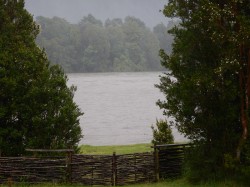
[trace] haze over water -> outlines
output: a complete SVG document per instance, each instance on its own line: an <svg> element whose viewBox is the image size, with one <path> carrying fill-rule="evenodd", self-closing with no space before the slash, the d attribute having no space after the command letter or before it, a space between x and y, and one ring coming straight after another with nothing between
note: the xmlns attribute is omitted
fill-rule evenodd
<svg viewBox="0 0 250 187"><path fill-rule="evenodd" d="M69 74L69 85L73 84L77 86L78 90L75 94L75 101L85 114L82 116L80 121L84 137L80 143L81 144L98 145L118 145L142 143L149 143L152 139L152 134L151 125L155 124L156 120L165 118L157 105L155 104L158 99L163 99L163 95L154 85L159 83L159 76L162 72L141 72L139 73L98 73L76 74ZM175 140L179 142L185 139L174 130Z"/></svg>
<svg viewBox="0 0 250 187"><path fill-rule="evenodd" d="M133 16L142 20L147 26L152 28L161 22L167 25L169 19L164 16L162 12L160 12L164 7L165 4L167 4L168 0L72 0L74 1L66 0L26 0L26 7L29 12L35 17L39 16L50 17L50 18L55 16L63 18L72 23L77 23L85 16L91 14L98 19L104 21L107 19L121 18L123 19L128 16Z"/></svg>

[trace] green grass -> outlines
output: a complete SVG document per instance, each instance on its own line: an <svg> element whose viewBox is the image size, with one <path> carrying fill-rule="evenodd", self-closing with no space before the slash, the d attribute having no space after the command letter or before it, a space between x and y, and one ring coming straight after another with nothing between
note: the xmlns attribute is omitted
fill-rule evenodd
<svg viewBox="0 0 250 187"><path fill-rule="evenodd" d="M215 182L211 182L199 184L191 184L185 180L183 179L180 179L176 180L170 181L155 183L157 184L148 184L130 185L125 187L245 187L233 181Z"/></svg>
<svg viewBox="0 0 250 187"><path fill-rule="evenodd" d="M108 146L99 146L81 145L80 148L80 153L83 154L103 155L112 155L114 151L117 154L129 154L134 153L149 152L154 150L151 148L151 144L135 144L133 145L126 145Z"/></svg>
<svg viewBox="0 0 250 187"><path fill-rule="evenodd" d="M215 182L206 183L193 185L187 182L187 181L183 179L180 179L176 180L170 181L155 183L151 184L147 184L129 185L124 186L127 187L245 187L233 181ZM73 185L59 184L47 184L31 185L27 185L21 184L19 185L13 185L13 187L35 187L91 187L89 186L77 185L71 184ZM2 187L7 187L7 185L0 185Z"/></svg>

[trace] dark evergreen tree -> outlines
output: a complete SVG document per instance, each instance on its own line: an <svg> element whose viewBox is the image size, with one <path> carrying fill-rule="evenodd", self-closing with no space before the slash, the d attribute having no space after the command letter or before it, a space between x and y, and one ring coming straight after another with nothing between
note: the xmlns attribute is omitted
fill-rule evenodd
<svg viewBox="0 0 250 187"><path fill-rule="evenodd" d="M35 40L39 30L31 15L24 9L24 0L1 0L0 3L0 93L0 147L1 155L6 156L14 156L24 154L26 148L76 148L77 144L82 136L78 117L82 114L77 106L73 101L74 87L68 88L66 84L67 78L59 66L51 66L44 52L36 45Z"/></svg>

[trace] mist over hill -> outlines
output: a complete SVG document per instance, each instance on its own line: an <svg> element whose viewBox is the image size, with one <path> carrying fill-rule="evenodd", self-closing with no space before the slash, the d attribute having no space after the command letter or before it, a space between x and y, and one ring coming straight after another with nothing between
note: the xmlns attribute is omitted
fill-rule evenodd
<svg viewBox="0 0 250 187"><path fill-rule="evenodd" d="M169 20L160 12L164 7L168 0L26 0L26 8L34 17L41 16L47 17L51 18L55 16L63 18L72 23L78 23L85 16L89 14L93 15L98 19L104 21L107 19L121 18L123 19L128 16L133 16L138 18L144 22L148 27L152 28L156 25L160 23L167 25Z"/></svg>
<svg viewBox="0 0 250 187"><path fill-rule="evenodd" d="M26 8L36 19L37 23L41 26L41 31L37 39L37 44L41 47L45 49L49 59L54 64L58 64L63 68L65 72L93 72L134 71L157 71L162 69L160 64L159 49L164 49L168 54L171 50L172 37L166 31L172 27L173 22L165 17L161 11L168 0L70 0L26 0Z"/></svg>

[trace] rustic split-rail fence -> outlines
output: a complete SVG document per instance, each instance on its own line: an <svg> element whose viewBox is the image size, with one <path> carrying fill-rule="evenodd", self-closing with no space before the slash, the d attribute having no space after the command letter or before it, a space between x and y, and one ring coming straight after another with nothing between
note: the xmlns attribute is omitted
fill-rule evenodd
<svg viewBox="0 0 250 187"><path fill-rule="evenodd" d="M154 151L150 152L142 153L118 155L114 153L113 155L89 155L73 154L73 150L69 149L59 150L27 150L35 153L40 152L64 152L66 156L41 156L37 156L21 157L0 157L0 184L11 182L14 183L70 183L88 185L106 185L113 186L149 182L156 182L162 179L177 177L181 176L183 163L184 161L185 149L190 145L186 144L173 144L169 145L159 145L153 146Z"/></svg>

